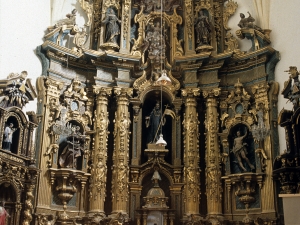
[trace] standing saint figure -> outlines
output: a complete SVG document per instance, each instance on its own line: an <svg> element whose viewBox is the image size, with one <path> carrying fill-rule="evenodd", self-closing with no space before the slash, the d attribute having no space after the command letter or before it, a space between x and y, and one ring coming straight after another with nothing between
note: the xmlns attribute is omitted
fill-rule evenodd
<svg viewBox="0 0 300 225"><path fill-rule="evenodd" d="M121 22L115 14L114 10L111 8L109 8L104 20L103 19L102 24L106 24L105 42L110 42L116 44L117 44L117 40L119 35L120 35L120 27L118 23L122 24L121 23Z"/></svg>
<svg viewBox="0 0 300 225"><path fill-rule="evenodd" d="M247 151L246 146L247 145L244 141L244 139L247 135L247 130L245 134L246 135L241 136L241 135L240 131L237 131L237 136L234 140L233 148L232 151L235 155L236 159L237 158L239 165L245 173L247 171L243 164L242 159L244 159L252 170L256 168L250 163L250 162L246 155L247 155Z"/></svg>
<svg viewBox="0 0 300 225"><path fill-rule="evenodd" d="M159 102L157 102L155 106L151 112L149 116L145 117L145 119L146 127L149 128L147 139L147 143L152 143L158 140L159 135L158 135L161 129L161 126L164 125L164 121L163 120L161 125L160 123L161 121L162 111L161 111ZM154 140L155 139L157 140Z"/></svg>
<svg viewBox="0 0 300 225"><path fill-rule="evenodd" d="M17 129L18 128L13 128L13 123L10 123L9 126L6 127L4 131L4 135L3 148L5 150L7 150L11 151L12 138L13 134Z"/></svg>
<svg viewBox="0 0 300 225"><path fill-rule="evenodd" d="M204 45L210 45L211 37L211 30L212 32L211 26L208 20L208 17L204 15L203 10L200 10L199 12L199 16L196 20L195 23L196 37L196 41L197 47Z"/></svg>

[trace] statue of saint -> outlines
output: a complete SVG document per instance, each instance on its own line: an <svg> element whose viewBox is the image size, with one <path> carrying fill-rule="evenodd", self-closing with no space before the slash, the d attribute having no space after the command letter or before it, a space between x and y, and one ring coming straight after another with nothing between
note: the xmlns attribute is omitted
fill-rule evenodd
<svg viewBox="0 0 300 225"><path fill-rule="evenodd" d="M211 30L212 32L211 26L208 20L208 17L204 15L203 10L200 10L199 12L199 16L196 20L195 23L196 37L196 41L197 47L204 45L210 45L211 39Z"/></svg>
<svg viewBox="0 0 300 225"><path fill-rule="evenodd" d="M9 126L6 127L4 131L4 132L3 149L6 150L11 151L11 147L13 134L17 129L18 128L13 128L13 123L10 123Z"/></svg>
<svg viewBox="0 0 300 225"><path fill-rule="evenodd" d="M77 135L72 135L68 137L67 136L67 141L68 145L63 149L63 151L60 156L59 161L59 165L63 168L70 168L77 169L77 160L81 155L81 151L83 151L84 150L83 145L84 144L83 141L82 137L78 137Z"/></svg>
<svg viewBox="0 0 300 225"><path fill-rule="evenodd" d="M121 23L121 22L115 14L114 10L111 8L109 8L105 18L102 22L102 24L106 24L105 42L110 42L116 44L117 44L117 40L119 35L120 35L120 27L118 23L122 24Z"/></svg>
<svg viewBox="0 0 300 225"><path fill-rule="evenodd" d="M246 135L241 136L241 132L239 131L237 131L237 136L238 137L234 138L234 142L232 151L235 155L238 161L238 163L241 169L245 172L247 171L243 164L242 159L246 161L249 166L252 170L256 168L250 163L250 162L246 155L247 155L247 151L246 146L247 145L244 141L244 139L247 135L247 130L245 134Z"/></svg>
<svg viewBox="0 0 300 225"><path fill-rule="evenodd" d="M160 108L160 104L157 102L150 115L145 118L146 120L146 127L149 128L147 139L147 143L152 143L157 141L160 133L161 127L164 125L164 121L162 121L162 125L161 123L160 125L162 112Z"/></svg>
<svg viewBox="0 0 300 225"><path fill-rule="evenodd" d="M49 30L54 29L58 27L60 27L64 25L75 25L76 23L76 16L77 10L75 9L74 8L71 12L66 15L67 18L59 20L59 21L53 26L48 27Z"/></svg>

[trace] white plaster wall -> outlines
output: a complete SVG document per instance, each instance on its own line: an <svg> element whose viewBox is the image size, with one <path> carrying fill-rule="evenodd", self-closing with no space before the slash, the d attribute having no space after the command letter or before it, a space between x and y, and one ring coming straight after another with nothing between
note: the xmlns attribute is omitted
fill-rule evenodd
<svg viewBox="0 0 300 225"><path fill-rule="evenodd" d="M78 9L76 20L79 27L82 27L87 19L77 0L10 0L8 1L0 0L0 28L1 32L0 39L0 79L6 78L8 74L12 72L19 73L25 69L28 73L28 77L32 79L32 83L35 84L35 80L41 73L41 62L35 54L35 48L43 43L43 38L48 26L53 25L60 19L66 18L65 15L71 12L74 7ZM284 81L288 79L288 74L283 72L290 66L298 66L300 70L300 45L297 44L300 34L300 30L298 26L300 14L298 10L300 7L300 0L236 0L239 6L235 14L229 20L229 26L233 35L239 29L237 25L240 19L239 13L244 13L246 16L248 10L257 21L257 25L269 24L269 29L272 29L271 38L271 46L280 52L281 56L281 60L276 67L276 79L280 84L281 91ZM270 12L264 14L269 16L268 23L264 23L262 18L258 18L258 12L254 4L256 1L259 7L269 8ZM280 143L280 150L282 153L285 148L284 129L279 127ZM239 40L240 50L247 51L251 46L250 40ZM291 104L286 102L280 95L278 105L279 111L283 108L291 108ZM36 104L32 103L26 106L25 111L35 110Z"/></svg>

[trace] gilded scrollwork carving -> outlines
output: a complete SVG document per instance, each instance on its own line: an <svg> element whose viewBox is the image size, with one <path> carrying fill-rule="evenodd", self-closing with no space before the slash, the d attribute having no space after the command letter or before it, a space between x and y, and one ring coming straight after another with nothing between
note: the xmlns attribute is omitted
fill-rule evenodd
<svg viewBox="0 0 300 225"><path fill-rule="evenodd" d="M189 199L195 202L199 200L200 199L196 199L199 198L198 194L200 190L199 183L199 179L200 173L199 168L195 167L193 162L192 159L189 163L189 164L184 170L184 174L185 180L187 184L188 195L188 199Z"/></svg>
<svg viewBox="0 0 300 225"><path fill-rule="evenodd" d="M126 189L124 188L128 188L128 175L129 173L128 168L129 167L124 165L124 160L122 159L120 159L116 169L117 173L117 181L119 193L121 193Z"/></svg>
<svg viewBox="0 0 300 225"><path fill-rule="evenodd" d="M268 95L268 91L270 87L269 86L266 82L252 86L252 92L256 101L255 102L256 109L258 110L261 108L264 110L268 111L270 106L269 105Z"/></svg>
<svg viewBox="0 0 300 225"><path fill-rule="evenodd" d="M108 1L104 1L103 4L102 9L102 13L105 13L109 7L114 7L118 10L121 8L120 3L120 1L118 0L106 0Z"/></svg>
<svg viewBox="0 0 300 225"><path fill-rule="evenodd" d="M193 25L194 23L193 12L192 8L193 10L193 1L191 0L185 0L184 2L186 13L185 11L186 19L185 17L187 30L188 38L191 39L192 39L193 35Z"/></svg>
<svg viewBox="0 0 300 225"><path fill-rule="evenodd" d="M84 11L86 12L88 20L85 24L86 26L90 26L92 21L93 13L93 3L90 3L89 0L79 0L81 6Z"/></svg>
<svg viewBox="0 0 300 225"><path fill-rule="evenodd" d="M129 19L130 11L131 0L125 0L123 3L123 17L122 21L123 29L123 40L126 40L127 39L129 23L130 17Z"/></svg>
<svg viewBox="0 0 300 225"><path fill-rule="evenodd" d="M232 29L228 27L228 20L230 16L234 14L238 6L238 4L233 0L229 0L226 4L223 11L223 25L225 30L229 30Z"/></svg>
<svg viewBox="0 0 300 225"><path fill-rule="evenodd" d="M34 197L32 192L35 186L36 185L30 184L26 184L27 188L25 204L24 209L24 219L22 224L25 225L30 224L30 223L32 220L32 214L33 208L34 210L33 203Z"/></svg>
<svg viewBox="0 0 300 225"><path fill-rule="evenodd" d="M109 131L107 131L108 125L109 123L108 116L108 112L105 113L102 109L97 117L96 111L95 114L95 119L96 127L99 128L99 135L103 135L107 132L109 133Z"/></svg>
<svg viewBox="0 0 300 225"><path fill-rule="evenodd" d="M208 179L207 183L206 181L207 189L208 189L207 193L209 196L210 200L221 201L222 199L221 195L219 193L218 189L221 189L220 185L219 187L220 182L219 177L220 179L221 173L220 171L214 164L206 169L206 176ZM221 191L222 193L222 190Z"/></svg>
<svg viewBox="0 0 300 225"><path fill-rule="evenodd" d="M59 145L57 144L50 144L50 145L47 149L44 155L47 156L48 156L47 165L49 168L53 165L52 164L53 153L56 153L58 151L59 147Z"/></svg>
<svg viewBox="0 0 300 225"><path fill-rule="evenodd" d="M236 38L230 33L232 32L228 32L225 37L225 48L224 52L230 52L241 53L241 51L239 49L238 42Z"/></svg>

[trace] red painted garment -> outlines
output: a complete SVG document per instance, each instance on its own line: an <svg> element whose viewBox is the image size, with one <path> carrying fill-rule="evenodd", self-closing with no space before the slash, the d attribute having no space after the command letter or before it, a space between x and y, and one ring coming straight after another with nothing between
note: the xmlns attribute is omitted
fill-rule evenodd
<svg viewBox="0 0 300 225"><path fill-rule="evenodd" d="M8 214L5 209L5 208L0 206L0 225L5 225L6 219L6 217Z"/></svg>

